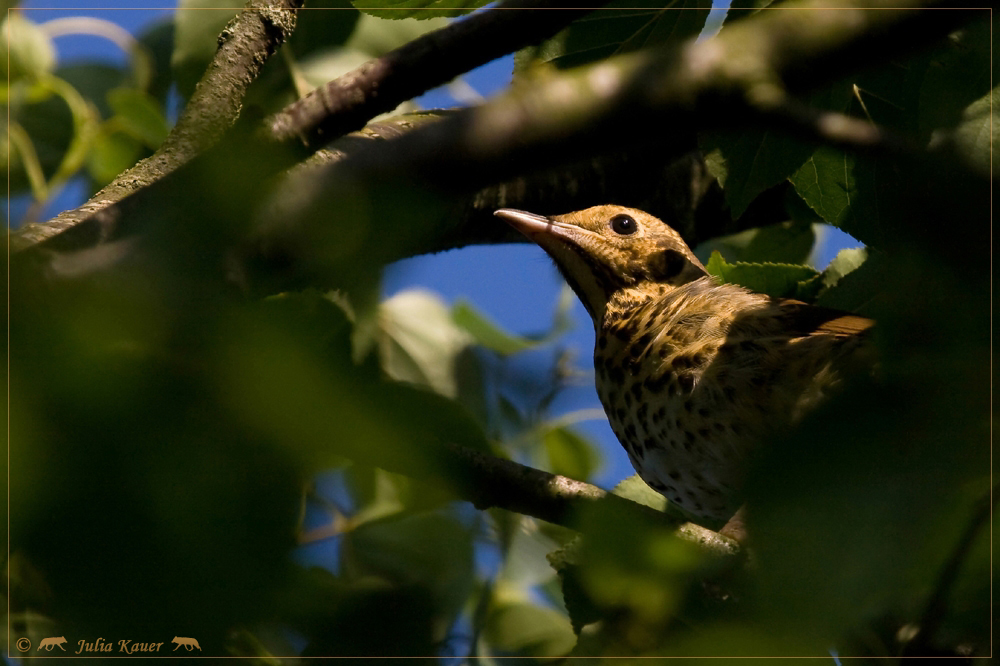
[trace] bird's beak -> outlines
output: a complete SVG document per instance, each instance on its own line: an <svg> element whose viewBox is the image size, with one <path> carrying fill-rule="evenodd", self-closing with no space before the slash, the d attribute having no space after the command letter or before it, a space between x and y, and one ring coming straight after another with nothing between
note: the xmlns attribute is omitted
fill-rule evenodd
<svg viewBox="0 0 1000 666"><path fill-rule="evenodd" d="M517 230L532 239L539 235L547 235L551 234L553 222L550 218L543 216L515 209L503 208L495 211L494 214L505 221Z"/></svg>

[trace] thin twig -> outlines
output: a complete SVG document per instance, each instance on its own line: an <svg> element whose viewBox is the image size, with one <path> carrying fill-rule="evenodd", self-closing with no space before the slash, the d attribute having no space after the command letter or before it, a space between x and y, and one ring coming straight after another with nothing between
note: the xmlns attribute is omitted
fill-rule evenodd
<svg viewBox="0 0 1000 666"><path fill-rule="evenodd" d="M121 174L80 207L62 213L46 223L25 225L12 235L12 250L30 247L92 218L100 211L106 211L105 219L116 217L116 211L107 210L132 193L147 189L216 143L238 118L247 88L257 77L266 61L294 30L297 10L304 0L250 0L247 5L226 27L220 37L218 49L175 126L154 154Z"/></svg>

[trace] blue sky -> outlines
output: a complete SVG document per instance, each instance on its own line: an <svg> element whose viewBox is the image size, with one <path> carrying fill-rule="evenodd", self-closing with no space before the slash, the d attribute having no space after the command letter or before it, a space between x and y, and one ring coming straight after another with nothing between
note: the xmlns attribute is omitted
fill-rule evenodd
<svg viewBox="0 0 1000 666"><path fill-rule="evenodd" d="M432 289L449 302L459 299L470 301L504 328L519 333L533 333L549 328L562 284L556 269L540 249L526 244L499 246L475 247L405 260L387 268L383 292L388 296L416 286ZM70 2L32 0L22 4L28 18L36 22L71 16L93 16L113 22L134 33L172 14L174 3L156 2L101 3L102 9L80 9ZM579 429L599 444L606 462L595 481L608 488L633 473L626 457L604 418L581 422ZM98 37L62 37L56 43L60 62L95 58L121 62L125 59L115 44ZM582 305L574 300L572 315L575 326L559 343L574 350L575 365L583 374L592 375L593 328ZM487 97L503 89L510 81L513 59L508 55L467 74L464 80L480 95ZM566 391L553 405L555 413L601 408L591 381L586 380ZM833 229L818 253L817 263L821 269L841 247L858 245L849 237ZM81 187L69 186L48 211L52 214L79 204L84 193ZM445 88L428 93L418 100L425 109L452 106L456 103ZM719 11L713 18L722 20Z"/></svg>

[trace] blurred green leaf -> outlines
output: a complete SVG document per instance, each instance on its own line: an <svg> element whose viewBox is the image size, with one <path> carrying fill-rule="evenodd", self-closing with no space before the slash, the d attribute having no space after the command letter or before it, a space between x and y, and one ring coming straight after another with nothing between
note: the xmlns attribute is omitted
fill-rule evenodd
<svg viewBox="0 0 1000 666"><path fill-rule="evenodd" d="M675 614L691 582L691 574L702 566L703 556L693 544L681 540L669 529L637 516L620 514L604 506L594 505L587 510L583 520L583 533L600 534L601 538L583 538L578 556L578 580L587 597L605 613L623 614L639 627L665 626Z"/></svg>
<svg viewBox="0 0 1000 666"><path fill-rule="evenodd" d="M530 517L510 514L514 522L510 530L510 537L502 567L495 580L495 594L502 598L528 598L532 596L532 589L553 579L556 573L550 565L546 555L558 546L541 528L540 522Z"/></svg>
<svg viewBox="0 0 1000 666"><path fill-rule="evenodd" d="M32 195L36 201L44 201L48 195L48 189L43 169L30 137L19 124L11 122L7 127L7 139L2 147L9 175L13 171L15 184L20 179L16 176L23 175L30 187ZM16 184L11 189L21 189Z"/></svg>
<svg viewBox="0 0 1000 666"><path fill-rule="evenodd" d="M57 70L58 75L79 92L80 96L96 107L102 118L107 118L114 114L109 102L109 94L115 89L125 87L131 87L128 74L124 69L103 63L78 63L60 66Z"/></svg>
<svg viewBox="0 0 1000 666"><path fill-rule="evenodd" d="M773 0L733 0L727 10L724 22L724 27L738 20L749 17L759 12L760 10L773 4Z"/></svg>
<svg viewBox="0 0 1000 666"><path fill-rule="evenodd" d="M489 653L537 659L558 658L569 653L576 641L570 622L564 615L553 609L525 602L509 602L500 604L490 612L487 618L482 638L487 642Z"/></svg>
<svg viewBox="0 0 1000 666"><path fill-rule="evenodd" d="M473 547L470 531L444 511L400 516L368 522L345 535L342 548L343 566L348 575L356 579L372 576L382 578L396 586L415 586L427 590L441 615L439 625L443 628L450 625L450 620L463 606L472 588L474 577Z"/></svg>
<svg viewBox="0 0 1000 666"><path fill-rule="evenodd" d="M660 47L676 44L698 35L704 26L712 3L706 0L680 0L665 7L663 1L645 0L637 2L616 0L571 23L569 28L538 45L524 48L515 55L515 74L519 74L539 65L550 64L562 69L592 63L607 57L650 47Z"/></svg>
<svg viewBox="0 0 1000 666"><path fill-rule="evenodd" d="M543 441L547 455L550 469L553 473L559 474L578 480L587 481L597 466L597 454L590 442L567 427L556 427L544 431Z"/></svg>
<svg viewBox="0 0 1000 666"><path fill-rule="evenodd" d="M379 347L383 367L390 377L431 387L445 396L455 397L457 393L455 373L457 355L473 341L472 335L456 325L446 305L434 294L425 290L414 289L399 293L382 304L379 317L381 333Z"/></svg>
<svg viewBox="0 0 1000 666"><path fill-rule="evenodd" d="M342 45L352 33L362 14L347 0L318 0L299 10L296 28L288 42L297 57Z"/></svg>
<svg viewBox="0 0 1000 666"><path fill-rule="evenodd" d="M53 43L44 32L33 22L26 18L19 12L6 12L6 17L0 28L3 35L2 46L7 55L0 67L0 75L8 81L14 81L23 77L34 78L51 73L56 63L56 53Z"/></svg>
<svg viewBox="0 0 1000 666"><path fill-rule="evenodd" d="M800 284L816 277L819 273L809 266L771 263L746 263L742 262L728 263L718 251L714 252L706 265L708 272L724 282L738 284L758 293L763 293L775 297L800 297Z"/></svg>
<svg viewBox="0 0 1000 666"><path fill-rule="evenodd" d="M108 102L110 107L116 115L115 120L120 127L137 139L143 142L147 148L154 149L158 147L166 137L168 132L167 121L155 100L143 91L129 88L117 88L108 92Z"/></svg>
<svg viewBox="0 0 1000 666"><path fill-rule="evenodd" d="M445 16L424 16L421 20L405 18L406 11L383 10L389 14L393 14L393 17L386 16L380 18L364 13L358 21L354 31L344 46L367 54L373 57L378 57L411 41L428 32L447 26L449 22Z"/></svg>
<svg viewBox="0 0 1000 666"><path fill-rule="evenodd" d="M175 16L174 47L171 63L178 90L183 98L190 98L197 82L202 76L218 47L218 38L222 30L229 21L236 16L245 3L241 0L180 0Z"/></svg>
<svg viewBox="0 0 1000 666"><path fill-rule="evenodd" d="M115 131L101 132L87 158L87 169L94 181L99 184L105 184L111 182L115 177L126 169L134 165L139 156L142 147L138 140L130 134Z"/></svg>
<svg viewBox="0 0 1000 666"><path fill-rule="evenodd" d="M953 128L968 122L970 106L989 98L992 48L991 25L986 21L977 21L970 24L952 34L942 47L932 55L919 86L918 101L913 105L921 137L930 137L933 130Z"/></svg>
<svg viewBox="0 0 1000 666"><path fill-rule="evenodd" d="M378 18L396 20L410 18L420 20L440 18L450 18L461 16L487 4L487 0L365 0L361 3L357 0L352 0L352 4L365 13Z"/></svg>
<svg viewBox="0 0 1000 666"><path fill-rule="evenodd" d="M500 354L511 354L527 350L538 344L526 338L506 332L480 312L470 303L463 301L459 301L452 307L452 316L455 323L470 334L476 343Z"/></svg>

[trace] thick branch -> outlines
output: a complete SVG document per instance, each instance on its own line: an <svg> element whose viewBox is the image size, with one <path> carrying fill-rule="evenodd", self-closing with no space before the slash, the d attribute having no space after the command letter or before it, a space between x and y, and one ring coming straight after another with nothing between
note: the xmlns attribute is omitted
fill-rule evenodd
<svg viewBox="0 0 1000 666"><path fill-rule="evenodd" d="M285 265L302 249L321 248L337 223L335 211L360 182L376 188L381 181L440 191L451 200L491 184L569 164L580 164L597 156L656 154L660 166L690 152L697 130L772 123L784 132L794 118L793 130L812 139L897 155L901 144L876 131L863 131L858 123L830 114L808 114L789 102L789 96L843 77L863 62L868 65L898 55L901 44L913 49L934 42L980 12L898 9L885 2L868 9L856 6L824 10L822 0L815 0L793 8L765 12L729 27L712 40L692 41L679 50L638 52L535 81L484 104L420 126L405 135L306 175L282 194L281 214L267 216L281 224L262 233L259 255L251 260L266 270L269 251ZM383 244L375 243L358 251L370 261L388 261L434 249L459 246L478 233L463 227L447 241L429 234L419 239L424 245L404 248L398 255L385 254ZM303 263L315 267L323 260L309 258Z"/></svg>
<svg viewBox="0 0 1000 666"><path fill-rule="evenodd" d="M175 126L154 155L140 162L120 175L79 208L65 212L43 224L24 225L13 237L15 249L40 242L82 222L133 193L148 187L215 144L238 118L247 88L257 77L264 64L293 31L296 20L296 10L302 6L303 0L252 0L226 27L220 36L218 49Z"/></svg>
<svg viewBox="0 0 1000 666"><path fill-rule="evenodd" d="M349 166L366 170L433 173L432 183L450 187L475 186L512 177L520 172L554 166L587 157L657 144L660 150L688 152L693 130L746 124L745 112L753 113L755 121L767 120L767 110L774 109L771 119L778 126L787 126L786 92L805 92L856 70L859 63L870 64L898 54L902 39L916 47L946 34L973 16L970 12L896 9L889 3L875 3L876 12L858 6L824 11L822 0L814 0L793 9L761 13L726 30L713 40L693 41L680 50L638 52L548 78L409 134ZM812 138L828 138L828 128L799 122L797 127L816 132ZM873 136L861 136L860 145L872 146ZM328 181L344 174L332 169ZM847 143L851 136L840 134L837 140Z"/></svg>
<svg viewBox="0 0 1000 666"><path fill-rule="evenodd" d="M272 138L281 141L298 139L315 149L340 136L359 129L374 116L391 111L400 104L461 74L510 52L538 42L558 32L574 20L598 8L555 8L553 3L535 0L508 0L492 10L480 12L439 30L426 34L381 57L371 60L359 68L315 90L270 118L267 124ZM548 11L510 11L531 9Z"/></svg>

